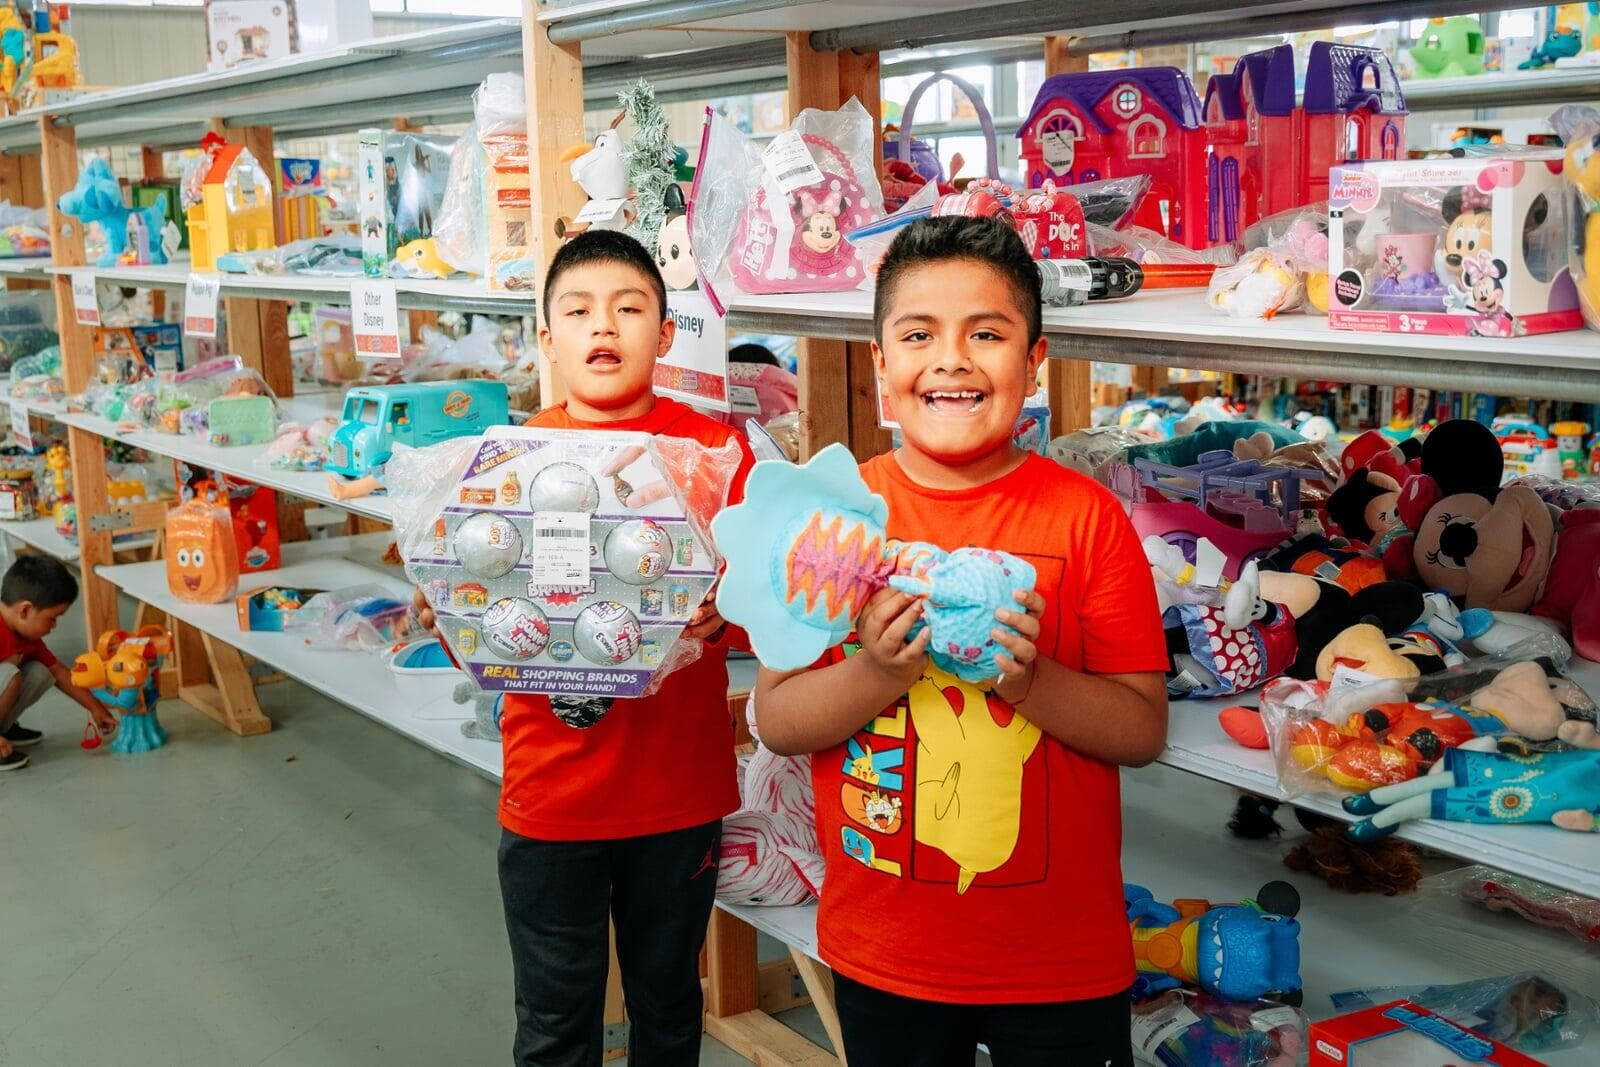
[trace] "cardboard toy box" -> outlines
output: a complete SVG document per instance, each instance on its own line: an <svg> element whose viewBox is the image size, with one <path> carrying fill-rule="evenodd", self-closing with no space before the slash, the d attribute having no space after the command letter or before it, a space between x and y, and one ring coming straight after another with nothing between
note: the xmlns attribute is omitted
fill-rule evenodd
<svg viewBox="0 0 1600 1067"><path fill-rule="evenodd" d="M287 617L300 609L311 597L325 590L296 588L280 586L260 586L240 593L235 597L240 631L279 632L284 630Z"/></svg>
<svg viewBox="0 0 1600 1067"><path fill-rule="evenodd" d="M1465 1028L1408 1001L1401 1000L1311 1024L1309 1036L1310 1067L1455 1067L1466 1064L1482 1064L1488 1067L1539 1067L1539 1061Z"/></svg>
<svg viewBox="0 0 1600 1067"><path fill-rule="evenodd" d="M355 41L373 39L374 31L370 4L364 0L205 0L208 69L218 71L256 60L282 58L295 53L324 51Z"/></svg>
<svg viewBox="0 0 1600 1067"><path fill-rule="evenodd" d="M1568 267L1568 199L1560 172L1563 164L1560 150L1513 158L1475 157L1427 160L1347 163L1329 170L1329 321L1332 328L1359 331L1507 337L1583 328L1576 288Z"/></svg>

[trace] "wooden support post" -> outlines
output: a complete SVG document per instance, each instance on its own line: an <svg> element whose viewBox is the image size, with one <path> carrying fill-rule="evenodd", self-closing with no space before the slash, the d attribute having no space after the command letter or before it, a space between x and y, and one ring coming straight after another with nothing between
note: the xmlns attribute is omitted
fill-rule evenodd
<svg viewBox="0 0 1600 1067"><path fill-rule="evenodd" d="M141 156L141 168L142 180L149 182L160 182L165 180L165 173L164 154L161 149L145 145L140 148Z"/></svg>
<svg viewBox="0 0 1600 1067"><path fill-rule="evenodd" d="M530 175L532 239L529 244L535 267L537 293L542 294L545 269L559 244L554 225L558 217L570 217L581 207L583 195L558 157L566 147L584 139L581 52L581 44L553 45L538 18L541 6L538 0L524 0L522 27ZM541 406L551 406L564 400L564 390L545 357L540 355Z"/></svg>
<svg viewBox="0 0 1600 1067"><path fill-rule="evenodd" d="M760 1004L760 986L756 955L756 929L721 908L714 908L708 930L706 949L709 984L705 1008L710 1017L723 1018L757 1010Z"/></svg>
<svg viewBox="0 0 1600 1067"><path fill-rule="evenodd" d="M1046 368L1046 380L1051 408L1050 434L1052 438L1091 425L1091 363L1087 361L1051 357ZM1087 57L1070 55L1067 51L1070 37L1046 36L1045 41L1045 73L1047 77L1059 74L1082 72L1088 70Z"/></svg>
<svg viewBox="0 0 1600 1067"><path fill-rule="evenodd" d="M834 991L833 975L830 969L792 946L789 950L791 959L807 990L821 1022L835 1050L841 1066L846 1061Z"/></svg>
<svg viewBox="0 0 1600 1067"><path fill-rule="evenodd" d="M19 155L0 154L0 198L20 206L37 207L44 205L41 159L39 154ZM5 281L5 288L9 290L38 289L50 289L50 283L33 279L9 277Z"/></svg>
<svg viewBox="0 0 1600 1067"><path fill-rule="evenodd" d="M286 302L248 298L224 298L229 350L241 357L246 365L258 371L275 394L282 398L292 396L294 391L294 373L289 351L289 339ZM246 147L269 176L275 163L272 131L270 127L237 127L223 132L229 139Z"/></svg>
<svg viewBox="0 0 1600 1067"><path fill-rule="evenodd" d="M111 531L94 529L94 519L108 512L105 442L97 435L74 427L68 433L78 526L85 625L89 647L95 647L100 633L119 627L117 590L97 574L97 567L113 562ZM76 185L78 170L75 132L71 126L56 126L49 114L40 117L43 190L48 209L54 264L73 267L85 265L83 235L79 221L56 208L60 197ZM91 381L94 361L91 329L76 324L70 276L62 274L53 279L59 325L64 384L68 395L81 393Z"/></svg>
<svg viewBox="0 0 1600 1067"><path fill-rule="evenodd" d="M181 622L174 620L175 644L179 659L179 698L237 735L252 736L269 732L272 724L262 711L255 697L254 686L242 657L236 649Z"/></svg>

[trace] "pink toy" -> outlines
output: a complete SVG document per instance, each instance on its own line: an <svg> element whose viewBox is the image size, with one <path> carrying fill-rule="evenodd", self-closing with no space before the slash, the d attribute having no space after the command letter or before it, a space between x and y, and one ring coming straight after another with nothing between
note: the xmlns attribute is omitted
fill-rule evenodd
<svg viewBox="0 0 1600 1067"><path fill-rule="evenodd" d="M764 183L741 217L732 250L731 264L735 282L743 292L755 294L840 291L856 288L864 280L864 267L853 245L844 240L843 232L863 226L877 216L876 205L869 203L849 159L832 142L814 134L803 134L804 141L823 176L823 182L791 192L779 203L772 183Z"/></svg>
<svg viewBox="0 0 1600 1067"><path fill-rule="evenodd" d="M1058 191L1054 182L1046 180L1041 189L1027 192L1013 203L1012 212L1014 223L1034 259L1081 258L1091 253L1087 239L1084 212L1077 198L1065 191Z"/></svg>
<svg viewBox="0 0 1600 1067"><path fill-rule="evenodd" d="M1554 556L1545 584L1543 598L1532 609L1533 614L1557 620L1569 628L1572 646L1580 656L1590 660L1600 660L1600 509L1580 508L1565 513Z"/></svg>
<svg viewBox="0 0 1600 1067"><path fill-rule="evenodd" d="M1297 105L1293 46L1284 45L1240 57L1232 74L1214 75L1208 80L1203 111L1215 162L1217 196L1210 206L1209 226L1220 240L1232 240L1241 230L1268 216L1327 198L1329 168L1347 159L1397 159L1404 142L1406 107L1397 72L1387 55L1379 50L1315 41L1308 58L1303 105Z"/></svg>
<svg viewBox="0 0 1600 1067"><path fill-rule="evenodd" d="M1130 519L1141 539L1155 536L1184 550L1186 558L1191 558L1198 540L1210 541L1225 557L1223 577L1237 579L1246 563L1268 554L1290 536L1290 532L1281 526L1269 531L1250 531L1226 524L1189 502L1163 502L1134 503L1130 510Z"/></svg>

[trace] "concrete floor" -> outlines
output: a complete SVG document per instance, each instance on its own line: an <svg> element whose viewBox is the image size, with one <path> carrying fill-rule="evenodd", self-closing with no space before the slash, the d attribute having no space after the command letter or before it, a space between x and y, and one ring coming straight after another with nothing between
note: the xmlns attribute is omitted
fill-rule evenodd
<svg viewBox="0 0 1600 1067"><path fill-rule="evenodd" d="M172 739L164 749L141 757L83 751L77 744L85 718L74 703L52 692L23 721L48 735L27 769L0 776L0 1065L265 1065L492 1064L508 1062L513 1023L510 970L495 874L495 785L291 681L262 687L261 700L277 727L262 738L238 739L176 701L159 710ZM50 641L58 656L81 649L82 623L73 612ZM700 1063L726 1067L747 1062L708 1040ZM790 1023L823 1040L813 1014Z"/></svg>

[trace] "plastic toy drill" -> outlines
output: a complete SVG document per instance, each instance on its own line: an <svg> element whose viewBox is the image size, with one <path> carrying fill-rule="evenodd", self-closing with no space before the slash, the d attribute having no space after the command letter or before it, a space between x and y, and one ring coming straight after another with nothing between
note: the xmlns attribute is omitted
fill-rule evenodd
<svg viewBox="0 0 1600 1067"><path fill-rule="evenodd" d="M1293 918L1300 906L1299 894L1289 884L1276 880L1263 886L1255 901L1216 905L1197 899L1177 899L1170 905L1156 901L1148 889L1130 884L1124 887L1138 974L1134 991L1136 1000L1184 984L1230 1000L1251 1000L1267 996L1297 1005L1303 996L1299 968L1298 922Z"/></svg>
<svg viewBox="0 0 1600 1067"><path fill-rule="evenodd" d="M77 658L71 672L74 683L90 691L106 705L116 709L122 718L109 750L122 754L146 752L162 747L168 736L155 715L160 696L159 670L173 646L170 634L156 626L147 626L132 635L120 630L107 631L101 635L95 651L84 653Z"/></svg>

